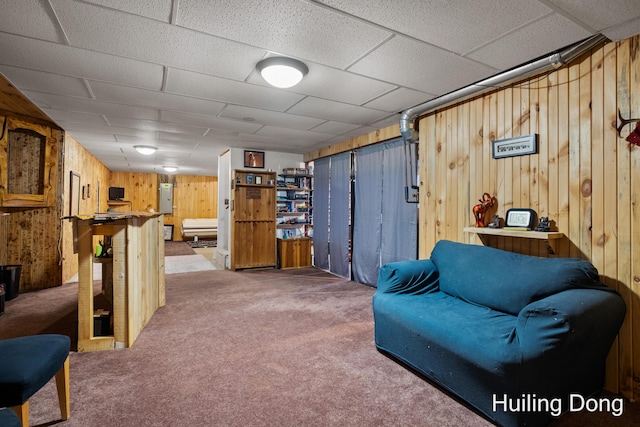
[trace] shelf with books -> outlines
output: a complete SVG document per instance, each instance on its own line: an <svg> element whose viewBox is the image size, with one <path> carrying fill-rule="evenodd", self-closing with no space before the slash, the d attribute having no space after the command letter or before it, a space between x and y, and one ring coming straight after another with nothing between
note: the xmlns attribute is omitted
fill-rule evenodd
<svg viewBox="0 0 640 427"><path fill-rule="evenodd" d="M279 238L289 238L310 237L312 234L313 220L312 213L313 176L309 173L305 173L306 169L285 169L285 171L295 171L295 173L283 173L278 176L276 189L277 233Z"/></svg>

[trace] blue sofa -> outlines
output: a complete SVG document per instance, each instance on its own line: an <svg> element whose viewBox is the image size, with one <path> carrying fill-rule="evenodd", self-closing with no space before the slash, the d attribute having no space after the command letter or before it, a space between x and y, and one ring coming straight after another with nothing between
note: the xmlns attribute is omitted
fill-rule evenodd
<svg viewBox="0 0 640 427"><path fill-rule="evenodd" d="M382 352L393 357L453 393L494 422L503 426L544 425L571 407L570 398L597 395L603 388L605 360L625 316L626 306L620 295L600 282L597 270L589 261L570 258L538 258L491 248L442 240L434 247L430 259L390 263L382 266L373 302L376 347Z"/></svg>

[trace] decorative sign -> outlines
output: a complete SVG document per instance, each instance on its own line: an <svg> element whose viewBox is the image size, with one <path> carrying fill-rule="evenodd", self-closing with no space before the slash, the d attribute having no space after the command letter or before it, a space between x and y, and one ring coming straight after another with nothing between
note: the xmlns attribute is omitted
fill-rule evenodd
<svg viewBox="0 0 640 427"><path fill-rule="evenodd" d="M492 156L494 159L524 155L533 154L537 153L537 134L531 134L522 136L493 141L492 150Z"/></svg>
<svg viewBox="0 0 640 427"><path fill-rule="evenodd" d="M259 188L253 188L250 187L246 188L246 199L260 199L261 197L261 189Z"/></svg>

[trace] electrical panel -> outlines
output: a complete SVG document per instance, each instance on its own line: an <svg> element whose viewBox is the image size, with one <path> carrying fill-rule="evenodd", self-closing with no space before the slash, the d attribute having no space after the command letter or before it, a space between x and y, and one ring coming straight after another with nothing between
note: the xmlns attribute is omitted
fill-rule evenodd
<svg viewBox="0 0 640 427"><path fill-rule="evenodd" d="M168 214L172 214L173 210L173 184L169 183L161 183L159 190L159 209L160 213Z"/></svg>

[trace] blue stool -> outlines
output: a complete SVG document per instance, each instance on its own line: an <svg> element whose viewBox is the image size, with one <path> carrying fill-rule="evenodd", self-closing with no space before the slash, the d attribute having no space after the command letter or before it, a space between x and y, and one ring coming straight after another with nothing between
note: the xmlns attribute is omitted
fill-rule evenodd
<svg viewBox="0 0 640 427"><path fill-rule="evenodd" d="M23 427L27 427L29 423L29 399L55 376L62 420L68 419L70 414L69 383L69 362L70 340L68 336L53 334L45 334L0 340L0 407L11 407L18 416Z"/></svg>
<svg viewBox="0 0 640 427"><path fill-rule="evenodd" d="M0 409L0 426L5 427L21 427L21 422L17 414L12 410L8 408Z"/></svg>

